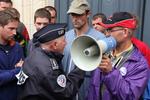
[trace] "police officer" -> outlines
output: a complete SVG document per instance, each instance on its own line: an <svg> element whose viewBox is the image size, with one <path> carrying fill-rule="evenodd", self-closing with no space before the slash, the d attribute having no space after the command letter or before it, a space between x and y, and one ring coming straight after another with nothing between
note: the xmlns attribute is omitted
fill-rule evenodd
<svg viewBox="0 0 150 100"><path fill-rule="evenodd" d="M21 72L17 75L18 81L18 85L20 85L20 89L19 100L72 100L72 97L74 97L83 81L84 72L79 69L76 66L75 68L70 74L66 75L64 73L62 69L61 61L62 57L62 53L66 43L64 37L66 24L62 23L58 23L56 24L50 24L43 28L38 31L35 35L36 38L39 43L39 47L38 47L27 57L25 61Z"/></svg>

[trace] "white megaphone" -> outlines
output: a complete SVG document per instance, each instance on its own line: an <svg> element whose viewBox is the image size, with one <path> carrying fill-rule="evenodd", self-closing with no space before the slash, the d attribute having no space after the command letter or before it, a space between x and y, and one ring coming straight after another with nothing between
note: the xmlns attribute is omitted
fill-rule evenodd
<svg viewBox="0 0 150 100"><path fill-rule="evenodd" d="M105 53L112 50L116 47L116 40L112 37L111 36L103 39L101 40L96 40L93 38L89 36L80 36L76 38L73 42L71 49L71 56L74 63L74 64L82 70L87 71L91 71L97 68L101 62L102 57L103 53Z"/></svg>

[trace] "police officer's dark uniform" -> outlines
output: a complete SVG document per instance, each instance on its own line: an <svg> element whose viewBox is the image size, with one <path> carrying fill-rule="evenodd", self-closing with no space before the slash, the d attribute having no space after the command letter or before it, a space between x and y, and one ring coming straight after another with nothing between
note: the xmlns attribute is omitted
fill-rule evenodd
<svg viewBox="0 0 150 100"><path fill-rule="evenodd" d="M20 85L20 89L19 100L72 100L72 97L75 96L82 82L83 82L84 72L79 69L76 67L70 74L66 76L61 68L62 68L61 64L61 60L63 56L60 54L52 52L47 52L42 49L43 48L37 47L26 59L24 63L22 71L18 75L18 84ZM58 24L50 25L49 23L49 25L43 28L39 31L37 33L37 40L42 43L55 39L63 35L64 35L65 25L63 24Z"/></svg>

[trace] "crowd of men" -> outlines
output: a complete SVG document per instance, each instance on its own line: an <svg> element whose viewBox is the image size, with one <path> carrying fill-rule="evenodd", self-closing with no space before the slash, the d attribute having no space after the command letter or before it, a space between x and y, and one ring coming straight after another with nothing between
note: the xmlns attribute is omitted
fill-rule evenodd
<svg viewBox="0 0 150 100"><path fill-rule="evenodd" d="M150 57L150 50L148 46L143 42L134 37L135 31L138 27L138 21L136 16L129 12L116 12L112 14L112 16L107 18L105 14L101 13L95 14L91 20L92 26L89 25L89 17L91 13L90 7L89 3L85 0L73 0L70 5L68 10L66 13L71 17L73 28L66 32L67 23L57 23L57 11L55 7L49 6L37 9L34 15L34 23L36 31L33 35L33 39L29 39L29 35L27 29L23 23L24 22L20 22L20 13L13 6L13 2L10 0L0 0L0 100L146 100L150 99L149 88L150 83L149 79ZM84 36L82 35L93 37L96 41L110 37L114 38L117 44L115 48L107 55L103 54L102 58L97 68L92 71L85 71L80 69L73 61L71 54L71 50L72 44L77 37ZM83 59L78 58L80 62Z"/></svg>

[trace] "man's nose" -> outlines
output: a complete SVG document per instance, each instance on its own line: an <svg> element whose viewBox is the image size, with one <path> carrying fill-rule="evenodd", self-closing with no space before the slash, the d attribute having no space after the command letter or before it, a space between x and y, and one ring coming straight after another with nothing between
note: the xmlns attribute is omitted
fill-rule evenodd
<svg viewBox="0 0 150 100"><path fill-rule="evenodd" d="M13 30L13 35L16 35L17 34L16 30Z"/></svg>
<svg viewBox="0 0 150 100"><path fill-rule="evenodd" d="M46 24L41 24L40 28L42 28L46 26Z"/></svg>

